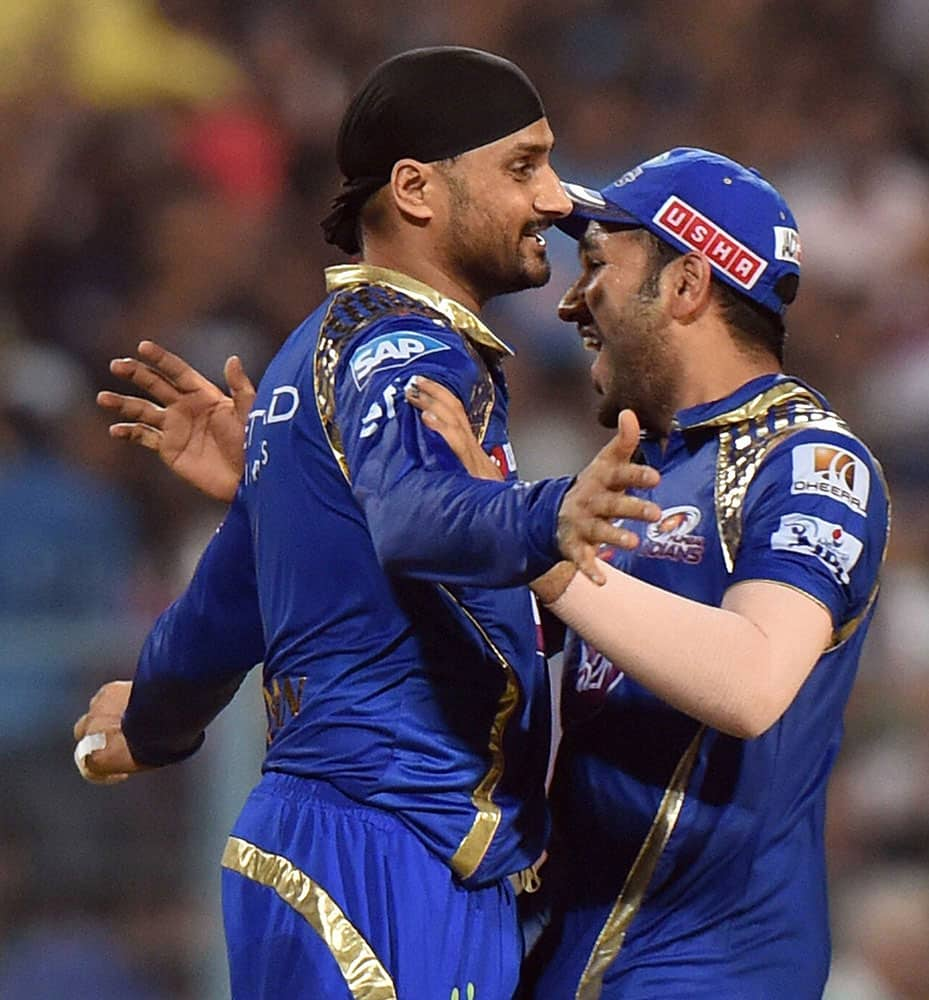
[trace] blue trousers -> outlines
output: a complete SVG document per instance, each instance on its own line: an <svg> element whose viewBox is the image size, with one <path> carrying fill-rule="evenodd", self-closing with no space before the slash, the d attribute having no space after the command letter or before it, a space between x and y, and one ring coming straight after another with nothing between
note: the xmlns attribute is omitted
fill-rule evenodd
<svg viewBox="0 0 929 1000"><path fill-rule="evenodd" d="M251 793L234 827L223 858L223 907L233 1000L311 1000L510 1000L517 986L522 949L513 890L507 880L481 889L462 888L450 871L395 815L355 803L326 783L269 772Z"/></svg>

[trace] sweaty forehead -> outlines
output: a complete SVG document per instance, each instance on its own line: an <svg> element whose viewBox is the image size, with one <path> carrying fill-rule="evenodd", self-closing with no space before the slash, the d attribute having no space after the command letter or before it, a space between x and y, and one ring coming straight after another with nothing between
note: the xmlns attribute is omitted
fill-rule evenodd
<svg viewBox="0 0 929 1000"><path fill-rule="evenodd" d="M578 241L578 252L582 256L593 253L608 256L612 259L627 258L633 255L640 255L645 251L640 236L641 230L637 228L621 227L593 220L588 223L585 231Z"/></svg>

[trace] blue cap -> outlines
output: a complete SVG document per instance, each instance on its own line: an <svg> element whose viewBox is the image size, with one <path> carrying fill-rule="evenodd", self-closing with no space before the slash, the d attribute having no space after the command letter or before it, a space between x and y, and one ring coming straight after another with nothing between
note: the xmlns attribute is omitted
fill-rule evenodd
<svg viewBox="0 0 929 1000"><path fill-rule="evenodd" d="M753 168L747 168L722 155L698 148L675 148L639 164L599 191L570 182L562 185L574 204L573 213L556 224L569 235L579 239L590 220L631 228L645 228L681 252L700 251L711 261L714 276L780 316L795 296L800 273L801 247L795 219L782 195Z"/></svg>

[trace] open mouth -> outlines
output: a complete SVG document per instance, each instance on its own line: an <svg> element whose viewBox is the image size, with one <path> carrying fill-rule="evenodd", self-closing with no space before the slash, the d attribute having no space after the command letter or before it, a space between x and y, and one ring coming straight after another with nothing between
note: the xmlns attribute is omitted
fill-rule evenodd
<svg viewBox="0 0 929 1000"><path fill-rule="evenodd" d="M602 345L602 341L595 327L588 325L578 325L578 331L583 343L584 349L597 353L601 350Z"/></svg>
<svg viewBox="0 0 929 1000"><path fill-rule="evenodd" d="M533 239L539 247L543 249L547 247L547 242L540 229L531 228L524 231L523 236L526 238Z"/></svg>

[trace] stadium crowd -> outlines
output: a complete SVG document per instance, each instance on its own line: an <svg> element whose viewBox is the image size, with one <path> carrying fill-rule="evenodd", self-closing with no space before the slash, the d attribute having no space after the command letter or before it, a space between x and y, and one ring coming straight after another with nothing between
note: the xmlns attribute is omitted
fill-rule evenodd
<svg viewBox="0 0 929 1000"><path fill-rule="evenodd" d="M216 870L196 871L199 787L210 778L202 761L107 792L88 790L68 763L70 723L98 681L131 674L140 638L157 613L179 592L223 511L171 477L153 457L110 440L93 398L98 388L116 388L107 363L151 337L221 381L221 361L235 351L256 377L287 334L323 294L322 269L339 255L322 241L318 225L336 188L333 134L346 100L367 69L401 48L446 41L479 46L512 57L539 84L557 137L554 164L564 178L603 185L610 164L633 163L670 146L699 144L757 166L783 190L798 219L804 247L802 290L788 318L787 370L811 378L883 461L894 501L894 530L880 606L848 714L846 740L831 783L829 837L835 955L829 1000L915 1000L929 996L929 539L924 501L929 481L929 116L929 7L913 0L830 0L716 0L700 8L641 0L479 0L445 7L416 0L327 5L281 0L108 0L5 0L0 11L0 340L0 664L0 744L7 795L0 825L0 996L203 999L203 954L222 945L199 888ZM578 399L593 407L585 353L554 309L576 266L574 242L552 234L553 278L546 288L497 301L484 317L520 354L511 368L513 438L524 479L580 468L602 443Z"/></svg>

